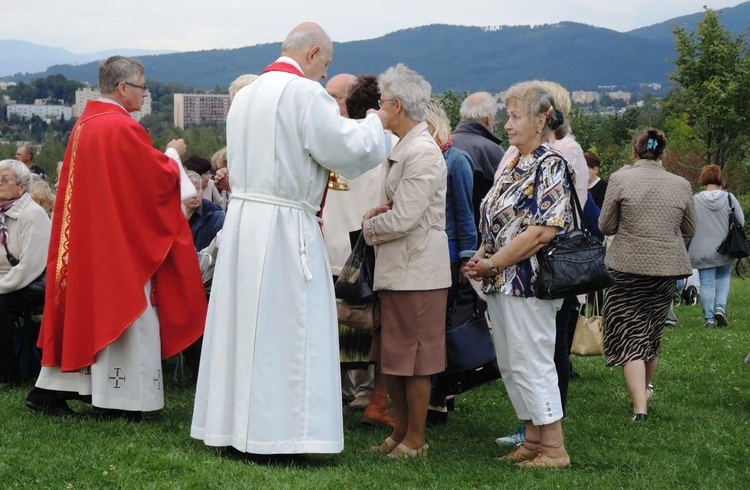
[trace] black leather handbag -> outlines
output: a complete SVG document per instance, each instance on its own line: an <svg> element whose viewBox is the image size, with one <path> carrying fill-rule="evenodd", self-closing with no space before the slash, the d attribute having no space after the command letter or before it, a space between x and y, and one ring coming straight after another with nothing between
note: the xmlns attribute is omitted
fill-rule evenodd
<svg viewBox="0 0 750 490"><path fill-rule="evenodd" d="M728 203L730 208L729 217L729 226L727 235L720 245L716 249L718 253L729 256L731 258L736 259L750 256L750 247L743 229L737 222L734 215L734 208L733 201L730 194L728 194Z"/></svg>
<svg viewBox="0 0 750 490"><path fill-rule="evenodd" d="M486 317L483 315L475 317L463 324L446 330L447 369L439 377L445 391L446 395L454 395L462 393L472 388L500 378L500 374L497 364L493 341Z"/></svg>
<svg viewBox="0 0 750 490"><path fill-rule="evenodd" d="M567 163L565 169L575 207L573 211L574 230L557 234L553 240L539 250L536 256L539 266L535 287L535 296L540 299L559 299L601 290L613 285L614 280L604 263L605 248L601 241L592 236L583 222L583 213Z"/></svg>

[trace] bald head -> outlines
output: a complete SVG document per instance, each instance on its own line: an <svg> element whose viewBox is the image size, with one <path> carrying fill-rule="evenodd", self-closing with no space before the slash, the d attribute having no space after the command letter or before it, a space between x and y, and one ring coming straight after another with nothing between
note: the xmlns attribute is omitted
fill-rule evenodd
<svg viewBox="0 0 750 490"><path fill-rule="evenodd" d="M351 74L338 74L329 79L325 86L327 93L336 100L339 106L340 114L345 117L349 117L347 112L346 101L350 90L357 79L357 77Z"/></svg>
<svg viewBox="0 0 750 490"><path fill-rule="evenodd" d="M327 69L332 60L333 54L333 47L331 39L318 24L311 22L305 22L295 27L287 36L282 46L282 55L293 59L299 64L307 79L316 80L326 77Z"/></svg>
<svg viewBox="0 0 750 490"><path fill-rule="evenodd" d="M494 127L495 119L498 109L498 105L493 95L487 92L476 92L467 96L462 103L460 109L460 114L461 120L468 120L477 122L486 127L489 131L493 131Z"/></svg>

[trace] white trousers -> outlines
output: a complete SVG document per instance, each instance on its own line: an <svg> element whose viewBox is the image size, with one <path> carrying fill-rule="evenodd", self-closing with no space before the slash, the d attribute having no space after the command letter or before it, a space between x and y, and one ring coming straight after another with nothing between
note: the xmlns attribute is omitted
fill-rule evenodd
<svg viewBox="0 0 750 490"><path fill-rule="evenodd" d="M163 408L164 403L158 316L155 307L150 304L151 281L143 288L148 303L146 309L118 339L98 353L94 364L77 372L62 372L59 367L42 367L36 386L50 390L74 392L92 396L92 405L96 407L134 411L154 411Z"/></svg>
<svg viewBox="0 0 750 490"><path fill-rule="evenodd" d="M511 296L501 293L486 295L498 365L509 397L519 419L524 420L531 420L534 425L547 425L563 418L563 414L554 359L556 332L555 318L563 300L543 300Z"/></svg>

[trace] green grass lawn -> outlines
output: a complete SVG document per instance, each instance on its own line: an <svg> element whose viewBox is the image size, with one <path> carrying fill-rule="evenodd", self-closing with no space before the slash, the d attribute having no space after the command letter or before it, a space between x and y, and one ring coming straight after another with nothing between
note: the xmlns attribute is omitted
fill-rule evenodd
<svg viewBox="0 0 750 490"><path fill-rule="evenodd" d="M565 431L566 443L573 465L569 470L521 469L493 459L509 451L494 444L494 440L519 426L500 381L459 396L447 426L428 430L429 457L423 460L393 461L368 451L368 447L379 443L388 433L359 423L361 413L345 409L345 451L339 455L314 455L299 463L260 464L226 455L189 437L193 391L173 385L167 387L165 409L150 421L139 423L96 420L88 406L75 402L71 404L83 417L56 419L30 412L22 403L28 387L0 391L0 488L55 488L59 489L142 488L331 488L335 489L384 488L507 488L512 489L685 488L750 489L750 366L742 362L750 350L750 280L733 279L728 309L730 328L705 330L699 306L678 306L679 327L664 330L661 362L654 381L657 390L651 404L648 422L631 423L629 401L619 369L606 368L601 357L572 359L580 378L571 382ZM175 365L167 361L167 371Z"/></svg>

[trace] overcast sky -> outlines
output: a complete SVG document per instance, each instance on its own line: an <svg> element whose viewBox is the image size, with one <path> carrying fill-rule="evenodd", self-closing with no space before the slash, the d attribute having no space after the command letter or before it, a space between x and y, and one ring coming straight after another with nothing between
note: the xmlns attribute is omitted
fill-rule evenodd
<svg viewBox="0 0 750 490"><path fill-rule="evenodd" d="M704 5L716 9L738 5L739 0L479 0L382 0L378 1L336 0L98 0L0 0L0 16L3 27L0 38L21 40L83 53L122 48L185 51L220 48L234 48L268 42L280 42L294 25L307 20L318 22L336 42L374 38L401 29L436 23L475 26L530 25L574 21L621 31L626 31L701 11Z"/></svg>

